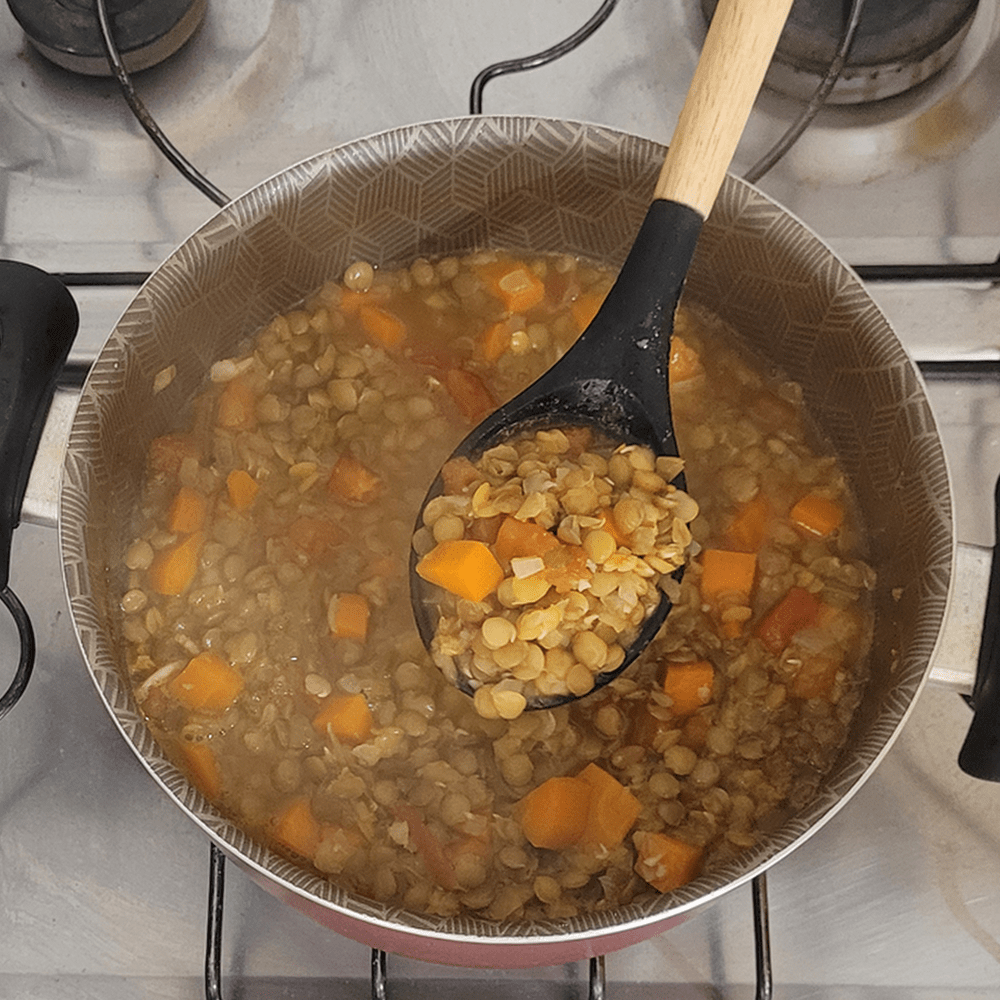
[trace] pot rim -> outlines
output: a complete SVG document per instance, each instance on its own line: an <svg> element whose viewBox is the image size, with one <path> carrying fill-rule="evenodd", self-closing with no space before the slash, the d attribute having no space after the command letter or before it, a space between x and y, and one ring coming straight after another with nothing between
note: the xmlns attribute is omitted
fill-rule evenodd
<svg viewBox="0 0 1000 1000"><path fill-rule="evenodd" d="M488 946L521 948L543 944L599 943L603 934L643 930L648 937L679 917L756 878L820 829L849 801L889 751L927 678L930 660L893 707L892 717L849 756L863 758L848 766L842 762L828 774L809 809L785 822L779 831L741 854L739 865L725 865L646 905L634 903L601 913L552 921L493 922L479 917L435 918L383 906L351 893L258 845L204 798L154 744L126 682L118 676L114 655L88 594L87 571L88 527L79 513L85 506L88 479L78 452L100 422L95 399L106 395L119 367L131 355L130 325L146 315L149 299L181 264L188 268L194 243L220 239L220 234L245 229L247 218L267 218L272 201L295 190L298 179L317 172L408 155L415 144L443 134L462 137L466 144L487 133L497 141L515 145L533 130L549 128L552 134L585 135L608 146L639 145L650 162L662 157L664 147L652 140L604 126L529 115L495 115L438 119L397 127L346 142L276 172L213 214L156 267L120 318L86 380L72 428L59 493L59 529L64 568L63 581L81 650L98 691L120 732L157 783L225 853L256 874L308 903L379 930L400 932L409 937L479 949ZM837 264L839 281L855 285L888 330L888 322L845 262L807 225L751 184L729 174L720 197L735 204L763 206L784 219L815 252ZM955 556L954 523L950 523L949 573L943 589L950 592ZM948 475L947 515L952 511L952 483ZM922 392L924 383L911 360L910 365ZM940 642L940 619L935 627L934 647Z"/></svg>

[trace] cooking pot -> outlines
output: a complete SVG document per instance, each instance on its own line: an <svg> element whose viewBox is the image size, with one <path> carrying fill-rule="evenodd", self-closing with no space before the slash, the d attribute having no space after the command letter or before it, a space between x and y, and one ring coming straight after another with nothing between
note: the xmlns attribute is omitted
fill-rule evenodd
<svg viewBox="0 0 1000 1000"><path fill-rule="evenodd" d="M375 947L425 960L482 967L514 967L560 963L609 952L662 932L694 909L760 874L829 820L855 792L889 749L924 682L945 616L955 557L950 486L941 442L917 369L856 276L805 226L755 188L729 176L702 234L685 293L727 321L760 364L800 383L808 413L849 474L877 572L870 686L852 724L849 741L814 799L738 860L656 899L564 920L495 923L465 915L449 918L408 912L353 895L256 843L212 806L164 755L151 736L127 683L119 601L124 588L123 553L130 541L150 439L174 429L214 361L234 354L252 333L360 257L384 267L490 245L521 251L554 251L620 265L644 216L665 151L655 142L594 125L527 117L480 117L421 123L355 141L292 166L221 209L157 268L123 314L87 378L69 435L59 500L59 528L67 596L83 653L98 690L123 736L156 781L223 851L265 888L336 931ZM164 389L156 375L172 368L175 376Z"/></svg>

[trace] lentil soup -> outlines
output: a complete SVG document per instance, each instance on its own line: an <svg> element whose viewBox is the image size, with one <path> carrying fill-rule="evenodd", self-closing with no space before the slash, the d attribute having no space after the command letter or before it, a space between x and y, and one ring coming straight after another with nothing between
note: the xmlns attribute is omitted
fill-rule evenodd
<svg viewBox="0 0 1000 1000"><path fill-rule="evenodd" d="M424 649L412 624L406 571L415 520L430 480L468 429L552 363L586 325L612 282L611 273L564 256L523 260L485 251L378 272L361 262L257 334L244 355L217 362L185 428L154 440L121 602L132 689L155 737L203 793L254 836L364 896L432 914L474 913L491 920L571 917L669 890L742 851L810 798L843 745L863 687L870 618L864 597L873 584L843 473L810 432L794 385L769 379L741 360L712 316L681 308L670 365L674 418L690 494L699 507L685 540L689 563L682 581L662 579L675 606L654 644L624 675L579 703L510 717L482 711L452 685ZM552 461L583 464L637 501L613 522L617 542L633 543L655 494L642 485L648 459L601 455L584 436L561 433ZM575 652L570 634L556 627L551 638L567 673L590 653ZM455 491L471 498L484 481L499 487L506 472L480 472ZM472 627L488 618L481 601L466 599L455 610ZM424 545L445 539L456 524L427 524ZM499 530L498 515L479 519L484 538Z"/></svg>

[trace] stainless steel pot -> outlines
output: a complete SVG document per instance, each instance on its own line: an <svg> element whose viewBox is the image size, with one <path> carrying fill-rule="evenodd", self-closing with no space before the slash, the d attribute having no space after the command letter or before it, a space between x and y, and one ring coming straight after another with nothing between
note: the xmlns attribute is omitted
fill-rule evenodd
<svg viewBox="0 0 1000 1000"><path fill-rule="evenodd" d="M853 724L849 744L810 805L734 863L653 901L562 921L493 923L469 917L439 918L393 909L353 895L256 844L209 804L162 753L149 734L123 674L124 646L120 624L121 562L142 484L146 447L152 438L173 428L215 360L232 354L248 335L360 256L382 266L489 245L528 251L562 251L617 264L623 260L648 204L664 151L653 142L597 126L537 118L485 117L413 125L350 143L282 171L224 208L167 258L143 286L116 326L83 388L66 451L59 505L66 588L82 650L101 696L126 740L158 783L225 853L271 892L335 930L375 947L425 960L482 967L515 967L558 963L609 952L662 932L696 908L752 878L793 849L837 812L885 755L925 679L945 614L954 558L950 487L943 451L919 375L883 316L854 275L811 231L756 189L730 176L703 233L685 293L731 323L760 362L801 383L809 412L849 473L868 532L878 578L870 689ZM153 377L173 364L177 374L167 389L155 394Z"/></svg>

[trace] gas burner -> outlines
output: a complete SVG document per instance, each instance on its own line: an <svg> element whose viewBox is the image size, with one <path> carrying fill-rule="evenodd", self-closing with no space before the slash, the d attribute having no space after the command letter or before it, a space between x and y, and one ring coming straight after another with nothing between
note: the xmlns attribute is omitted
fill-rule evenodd
<svg viewBox="0 0 1000 1000"><path fill-rule="evenodd" d="M111 76L93 0L8 0L8 5L33 46L50 61L70 71L91 76ZM204 17L208 0L109 0L107 5L115 40L128 70L133 73L155 65L174 53L189 39Z"/></svg>
<svg viewBox="0 0 1000 1000"><path fill-rule="evenodd" d="M826 102L834 104L858 104L897 96L940 72L956 54L972 22L979 0L866 0L848 58ZM833 60L845 30L850 1L795 0L765 83L772 89L796 98L807 99L817 90ZM714 10L717 0L702 0L702 8L709 17Z"/></svg>

